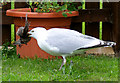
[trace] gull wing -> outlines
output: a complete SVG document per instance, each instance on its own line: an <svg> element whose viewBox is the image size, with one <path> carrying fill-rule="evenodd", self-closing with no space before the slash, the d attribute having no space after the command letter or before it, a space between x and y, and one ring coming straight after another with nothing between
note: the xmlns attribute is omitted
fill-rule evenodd
<svg viewBox="0 0 120 83"><path fill-rule="evenodd" d="M52 47L56 47L58 48L60 53L71 53L76 50L82 48L86 48L91 47L97 45L99 45L101 41L101 40L95 38L87 35L84 35L78 32L73 30L65 29L54 28L47 31L48 32L48 36L46 40L47 43Z"/></svg>

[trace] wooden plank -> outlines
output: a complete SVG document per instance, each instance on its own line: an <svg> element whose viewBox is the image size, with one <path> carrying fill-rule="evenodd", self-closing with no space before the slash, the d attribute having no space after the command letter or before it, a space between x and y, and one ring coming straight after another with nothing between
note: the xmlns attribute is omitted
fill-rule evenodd
<svg viewBox="0 0 120 83"><path fill-rule="evenodd" d="M103 2L104 9L105 8L113 9L112 8L112 3L114 2Z"/></svg>
<svg viewBox="0 0 120 83"><path fill-rule="evenodd" d="M82 22L78 23L73 23L72 21L70 28L70 29L75 30L81 33L82 33Z"/></svg>
<svg viewBox="0 0 120 83"><path fill-rule="evenodd" d="M23 8L27 7L27 6L26 2L15 2L15 8ZM6 11L6 10L11 9L11 3L7 3L7 5L3 5L2 8L2 9Z"/></svg>
<svg viewBox="0 0 120 83"><path fill-rule="evenodd" d="M84 9L86 10L82 10L78 11L80 12L78 17L74 17L72 20L72 22L84 22L82 21L87 22L101 22L99 21L107 22L111 22L112 20L111 11L108 9Z"/></svg>
<svg viewBox="0 0 120 83"><path fill-rule="evenodd" d="M94 37L99 38L99 22L97 17L100 16L100 13L97 13L99 11L99 2L88 2L86 3L86 9L88 9L88 12L86 13L86 16L84 16L84 19L87 18L86 21L84 20L86 22L86 25L85 28L86 30L85 30L86 31L85 33L86 33L86 35L89 35ZM97 21L95 21L97 19ZM97 16L97 15L99 15ZM86 16L88 16L86 17ZM97 10L98 10L98 11ZM85 13L84 14L85 14ZM94 15L94 16L93 15Z"/></svg>
<svg viewBox="0 0 120 83"><path fill-rule="evenodd" d="M112 7L112 3L111 2L107 3L109 2L104 2L103 4L103 8L109 8L109 13L110 19L109 17L110 21L111 22L103 22L102 26L103 30L102 29L103 34L102 38L103 37L102 39L108 41L113 41L113 36L112 38L113 32L112 34L113 29L112 24L113 20L111 19L113 18L112 14L113 14L111 9Z"/></svg>
<svg viewBox="0 0 120 83"><path fill-rule="evenodd" d="M117 55L115 56L120 56L120 2L114 2L112 5L113 9L112 7L113 14L113 18L114 16L113 21L113 38L114 40L117 44L115 48L116 52Z"/></svg>
<svg viewBox="0 0 120 83"><path fill-rule="evenodd" d="M106 41L113 41L113 36L112 38L113 32L111 31L113 31L112 27L112 23L104 22L103 21L102 28L102 39Z"/></svg>
<svg viewBox="0 0 120 83"><path fill-rule="evenodd" d="M98 47L100 48L96 48L90 49L84 52L87 54L91 54L100 55L104 55L102 54L110 56L111 55L115 55L115 53L113 49L111 48L113 47Z"/></svg>
<svg viewBox="0 0 120 83"><path fill-rule="evenodd" d="M15 2L15 8L24 8L28 7L26 2Z"/></svg>
<svg viewBox="0 0 120 83"><path fill-rule="evenodd" d="M2 25L1 29L2 27L2 44L6 42L11 42L11 27L10 29L11 25ZM1 42L1 41L0 40L0 42Z"/></svg>
<svg viewBox="0 0 120 83"><path fill-rule="evenodd" d="M99 9L99 2L86 2L85 4L87 9Z"/></svg>
<svg viewBox="0 0 120 83"><path fill-rule="evenodd" d="M90 22L86 23L86 35L89 35L94 37L99 38L99 23L97 22L88 23Z"/></svg>
<svg viewBox="0 0 120 83"><path fill-rule="evenodd" d="M2 25L0 25L0 45L2 45Z"/></svg>
<svg viewBox="0 0 120 83"><path fill-rule="evenodd" d="M2 24L2 8L0 8L0 24Z"/></svg>
<svg viewBox="0 0 120 83"><path fill-rule="evenodd" d="M0 11L0 16L3 16L2 17L2 24L12 24L13 22L13 18L8 16L6 16L6 11L2 11L1 13ZM3 15L1 15L1 14L2 14Z"/></svg>
<svg viewBox="0 0 120 83"><path fill-rule="evenodd" d="M100 29L99 24L100 21L109 22L110 21L109 17L110 19L110 14L111 14L109 10L110 9L99 9L99 4L101 3L98 2L94 3L87 3L87 11L84 10L83 14L80 14L85 16L81 16L85 18L81 19L85 21L86 23L87 21L86 26L86 34L89 35L93 36L94 37L99 38L99 27ZM90 49L87 51L85 52L88 54L95 54L99 55L104 54L106 55L113 54L113 51L111 54L111 50L106 48L93 48L95 49Z"/></svg>
<svg viewBox="0 0 120 83"><path fill-rule="evenodd" d="M117 44L118 46L117 47L118 55L116 55L120 57L120 2L118 2L119 6L118 4L118 27L116 28L118 28L117 32L118 30L117 40Z"/></svg>
<svg viewBox="0 0 120 83"><path fill-rule="evenodd" d="M7 5L3 5L2 9L3 10L2 13L0 13L0 16L2 16L2 24L13 24L13 17L10 17L10 16L6 16L6 10L11 9L11 4L9 3ZM27 5L26 2L15 2L15 8L24 8L24 7L27 7ZM3 14L1 15L1 14Z"/></svg>

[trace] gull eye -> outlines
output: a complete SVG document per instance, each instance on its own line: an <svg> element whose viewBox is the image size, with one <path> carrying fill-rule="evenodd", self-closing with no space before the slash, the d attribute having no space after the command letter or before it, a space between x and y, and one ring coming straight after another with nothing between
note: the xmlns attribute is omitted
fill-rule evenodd
<svg viewBox="0 0 120 83"><path fill-rule="evenodd" d="M35 32L33 30L30 32Z"/></svg>

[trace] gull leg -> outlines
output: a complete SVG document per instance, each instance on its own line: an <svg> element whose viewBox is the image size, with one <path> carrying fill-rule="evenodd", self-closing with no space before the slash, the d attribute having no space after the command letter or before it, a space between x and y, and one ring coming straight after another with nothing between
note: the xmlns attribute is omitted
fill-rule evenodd
<svg viewBox="0 0 120 83"><path fill-rule="evenodd" d="M63 61L61 66L59 70L63 69L62 68L62 66L66 64L66 61L65 56L61 56L63 57Z"/></svg>
<svg viewBox="0 0 120 83"><path fill-rule="evenodd" d="M71 59L70 66L70 75L72 75L72 73L73 61Z"/></svg>

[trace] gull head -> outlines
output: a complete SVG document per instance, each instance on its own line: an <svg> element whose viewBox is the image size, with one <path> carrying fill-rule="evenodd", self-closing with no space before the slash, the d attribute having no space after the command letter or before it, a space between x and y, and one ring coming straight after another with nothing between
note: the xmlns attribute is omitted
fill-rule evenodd
<svg viewBox="0 0 120 83"><path fill-rule="evenodd" d="M28 32L29 37L32 37L36 39L36 38L40 36L40 34L44 33L46 30L45 28L41 27L37 27L35 28L34 28Z"/></svg>

